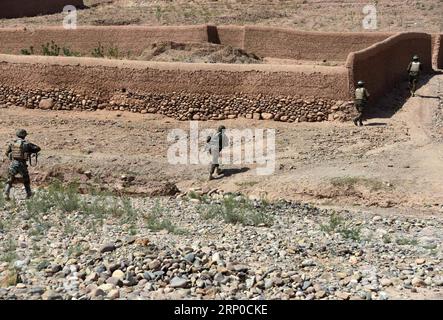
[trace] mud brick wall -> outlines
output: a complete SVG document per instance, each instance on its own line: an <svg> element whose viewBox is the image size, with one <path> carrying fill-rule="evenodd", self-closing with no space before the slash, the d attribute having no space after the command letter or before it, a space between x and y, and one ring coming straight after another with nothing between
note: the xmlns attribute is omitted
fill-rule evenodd
<svg viewBox="0 0 443 320"><path fill-rule="evenodd" d="M345 66L349 69L350 90L353 92L355 84L359 79L365 81L373 100L376 100L388 92L402 81L407 81L408 76L406 69L414 54L418 54L424 66L424 73L428 73L432 71L432 42L431 35L423 33L402 33L393 36L368 48L350 54Z"/></svg>
<svg viewBox="0 0 443 320"><path fill-rule="evenodd" d="M41 46L49 42L54 41L58 46L68 48L83 55L87 55L91 56L93 49L98 47L100 42L106 51L111 47L116 47L121 54L127 54L140 55L144 49L149 48L152 43L163 41L192 42L208 42L208 29L206 25L199 25L197 26L171 27L116 26L108 27L79 27L73 30L67 30L61 27L49 27L34 29L0 29L0 53L13 54L20 54L22 49L29 49L32 45L35 49L35 54L41 54Z"/></svg>
<svg viewBox="0 0 443 320"><path fill-rule="evenodd" d="M66 47L83 55L91 55L92 50L101 43L107 51L111 47L117 47L121 54L139 55L153 43L161 41L192 42L210 42L233 46L266 57L308 60L314 60L345 61L348 54L353 51L357 51L367 47L390 36L390 34L380 33L334 33L302 32L289 29L265 27L257 27L228 25L224 26L199 25L197 26L172 26L152 27L144 26L80 27L75 30L66 30L61 27L49 27L33 29L0 29L0 53L13 54L20 54L22 49L28 49L33 46L36 54L41 54L41 45L53 41L61 47Z"/></svg>
<svg viewBox="0 0 443 320"><path fill-rule="evenodd" d="M83 0L0 0L0 18L10 18L27 17L40 15L47 14L58 13L63 11L64 6L68 5L72 5L78 8L84 7Z"/></svg>
<svg viewBox="0 0 443 320"><path fill-rule="evenodd" d="M225 45L229 45L238 48L244 49L245 27L241 26L229 25L224 26L217 26L217 31L218 37L211 42L217 43Z"/></svg>
<svg viewBox="0 0 443 320"><path fill-rule="evenodd" d="M343 67L313 67L310 71L304 66L239 65L190 64L182 63L160 63L136 61L122 61L87 58L17 56L0 55L0 104L10 104L22 105L32 108L91 110L97 109L124 110L145 113L158 113L182 120L190 119L201 120L243 117L270 119L285 121L318 121L349 118L348 109L344 109L343 102L347 96L347 69Z"/></svg>
<svg viewBox="0 0 443 320"><path fill-rule="evenodd" d="M350 52L357 51L368 47L375 43L388 38L391 34L383 33L333 33L311 32L303 32L289 29L251 26L245 26L244 50L263 56L287 59L308 60L315 60L320 61L324 60L337 61L345 61Z"/></svg>

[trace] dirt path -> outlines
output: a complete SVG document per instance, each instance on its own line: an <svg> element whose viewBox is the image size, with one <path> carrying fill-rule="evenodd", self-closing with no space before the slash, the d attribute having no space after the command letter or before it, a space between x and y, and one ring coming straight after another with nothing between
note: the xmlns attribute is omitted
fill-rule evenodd
<svg viewBox="0 0 443 320"><path fill-rule="evenodd" d="M26 109L18 107L0 110L0 140L2 144L13 136L16 127L26 127L31 134L29 138L43 147L39 166L33 170L35 183L43 183L53 176L67 181L78 180L84 184L101 185L106 188L137 194L155 195L168 193L172 187L169 183L176 184L181 191L197 188L208 190L216 188L226 191L241 191L253 196L265 196L271 199L281 198L314 202L323 205L338 205L358 208L365 207L398 207L440 212L443 202L443 144L434 136L442 133L435 130L432 122L440 100L443 75L436 75L424 86L418 90L418 96L407 100L402 109L389 118L371 118L363 128L357 128L351 123L304 123L290 124L272 121L258 121L242 119L199 123L199 128L215 128L221 123L230 128L272 128L276 130L276 170L272 176L256 176L255 165L224 166L232 174L222 179L207 181L207 165L172 165L167 162L167 135L173 129L178 128L189 132L189 122L181 122L156 115L145 115L121 112L58 112ZM388 99L378 107L387 110L390 104ZM1 167L4 171L7 166L6 160Z"/></svg>

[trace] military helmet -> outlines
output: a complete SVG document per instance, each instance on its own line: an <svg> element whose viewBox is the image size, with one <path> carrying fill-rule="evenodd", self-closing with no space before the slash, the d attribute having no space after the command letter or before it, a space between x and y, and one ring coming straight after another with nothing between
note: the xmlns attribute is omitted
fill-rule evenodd
<svg viewBox="0 0 443 320"><path fill-rule="evenodd" d="M365 85L364 81L360 80L359 82L358 80L357 86L359 87L363 87Z"/></svg>
<svg viewBox="0 0 443 320"><path fill-rule="evenodd" d="M419 60L419 56L418 55L414 55L413 58L414 61L418 61Z"/></svg>
<svg viewBox="0 0 443 320"><path fill-rule="evenodd" d="M226 127L222 125L218 127L218 132L221 132L226 129Z"/></svg>
<svg viewBox="0 0 443 320"><path fill-rule="evenodd" d="M23 139L27 136L27 131L23 129L20 129L16 131L16 136Z"/></svg>

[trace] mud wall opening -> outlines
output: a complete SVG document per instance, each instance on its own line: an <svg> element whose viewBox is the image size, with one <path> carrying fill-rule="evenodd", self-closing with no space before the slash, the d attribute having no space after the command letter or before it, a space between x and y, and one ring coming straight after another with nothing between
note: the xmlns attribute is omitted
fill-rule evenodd
<svg viewBox="0 0 443 320"><path fill-rule="evenodd" d="M408 75L406 69L414 54L418 54L424 67L424 73L430 73L432 70L432 42L431 35L423 33L402 33L393 36L368 48L350 54L347 60L346 65L349 70L349 86L352 93L358 80L364 80L373 100L376 100L388 92L401 81L406 81Z"/></svg>
<svg viewBox="0 0 443 320"><path fill-rule="evenodd" d="M72 5L78 8L83 8L84 4L83 0L0 0L0 18L11 18L28 17L47 14L59 13L63 11L64 6L68 5Z"/></svg>
<svg viewBox="0 0 443 320"><path fill-rule="evenodd" d="M436 48L437 46L436 60L437 68L439 69L443 69L443 34L441 34L437 36Z"/></svg>

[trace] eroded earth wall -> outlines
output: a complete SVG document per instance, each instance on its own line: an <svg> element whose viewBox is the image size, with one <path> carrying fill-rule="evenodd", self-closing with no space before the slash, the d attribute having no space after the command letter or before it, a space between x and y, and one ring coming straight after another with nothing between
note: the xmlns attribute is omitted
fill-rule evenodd
<svg viewBox="0 0 443 320"><path fill-rule="evenodd" d="M220 119L239 117L273 119L284 121L319 121L337 118L347 118L347 113L342 108L343 100L347 98L348 84L346 67L250 65L233 65L165 63L138 61L123 61L88 58L19 56L0 55L0 105L22 105L32 108L92 110L96 109L125 110L144 113L159 113L182 120L193 119L197 120Z"/></svg>
<svg viewBox="0 0 443 320"><path fill-rule="evenodd" d="M32 46L36 54L41 54L42 45L52 41L60 47L65 47L83 55L91 55L92 51L101 44L106 52L111 48L116 48L122 56L129 54L133 56L138 56L153 43L161 41L190 42L213 42L240 48L263 57L269 57L287 59L322 61L345 61L349 52L361 50L388 37L392 34L380 33L336 33L302 32L289 29L267 27L237 26L233 25L219 26L197 25L199 26L166 26L156 27L144 26L80 27L75 30L66 30L61 27L49 27L33 29L0 29L0 53L13 54L20 54L22 49L28 49Z"/></svg>
<svg viewBox="0 0 443 320"><path fill-rule="evenodd" d="M357 51L368 47L375 43L388 38L391 34L383 33L333 33L311 32L303 32L289 29L252 26L245 26L244 50L263 56L286 59L307 60L312 60L321 61L325 60L334 61L345 61L350 52Z"/></svg>
<svg viewBox="0 0 443 320"><path fill-rule="evenodd" d="M61 48L68 48L75 53L91 56L92 52L101 45L105 54L112 48L118 49L120 56L130 55L135 56L139 55L152 44L161 41L192 42L208 42L208 29L206 25L198 25L196 26L170 27L171 26L157 27L129 26L85 27L79 27L74 30L68 30L61 27L49 27L34 29L0 29L0 53L13 54L20 54L22 49L30 50L30 46L34 48L34 54L42 54L42 45L53 42Z"/></svg>
<svg viewBox="0 0 443 320"><path fill-rule="evenodd" d="M11 18L28 17L46 14L58 13L63 11L64 6L68 5L72 5L78 8L84 7L83 0L0 0L0 18Z"/></svg>
<svg viewBox="0 0 443 320"><path fill-rule="evenodd" d="M408 76L407 71L407 67L413 55L418 54L424 67L424 73L428 73L432 71L432 44L431 35L423 33L402 33L393 36L366 49L356 52L350 54L346 63L349 70L350 90L352 92L357 81L364 80L373 100L378 99L402 81L407 81Z"/></svg>

